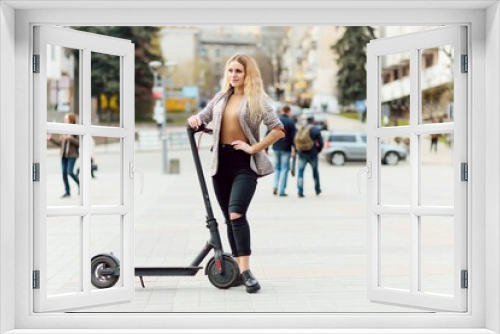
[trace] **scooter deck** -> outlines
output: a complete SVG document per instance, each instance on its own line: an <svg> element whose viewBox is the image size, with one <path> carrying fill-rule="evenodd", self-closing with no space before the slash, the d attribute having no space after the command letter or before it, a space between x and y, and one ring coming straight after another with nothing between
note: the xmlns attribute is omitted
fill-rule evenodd
<svg viewBox="0 0 500 334"><path fill-rule="evenodd" d="M141 282L141 286L145 289L145 285L144 281L143 276L194 276L199 270L204 267L135 267L135 276L139 276Z"/></svg>
<svg viewBox="0 0 500 334"><path fill-rule="evenodd" d="M204 267L191 267L135 267L135 276L194 276L199 270Z"/></svg>

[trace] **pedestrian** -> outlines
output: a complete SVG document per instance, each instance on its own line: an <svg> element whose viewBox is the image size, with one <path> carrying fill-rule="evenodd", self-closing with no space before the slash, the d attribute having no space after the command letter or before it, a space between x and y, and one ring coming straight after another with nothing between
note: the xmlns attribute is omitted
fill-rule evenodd
<svg viewBox="0 0 500 334"><path fill-rule="evenodd" d="M434 147L434 150L437 154L437 150L438 140L440 136L440 134L432 134L430 135L431 141L430 149L431 153ZM432 119L432 123L437 123L438 121L434 116Z"/></svg>
<svg viewBox="0 0 500 334"><path fill-rule="evenodd" d="M228 238L232 254L239 266L241 274L235 286L243 284L249 294L259 291L261 286L250 270L250 259L251 251L250 228L247 218L247 211L256 188L258 178L273 173L273 166L264 150L285 135L283 125L272 108L269 98L264 90L260 71L254 59L244 54L236 54L228 59L225 68L223 88L207 105L201 112L188 118L188 125L195 129L204 124L213 123L213 141L211 173L215 194L226 221ZM267 126L269 132L261 141L260 137L260 126L262 122Z"/></svg>
<svg viewBox="0 0 500 334"><path fill-rule="evenodd" d="M296 153L294 148L294 144L293 140L296 133L296 128L295 123L292 118L291 108L286 104L280 111L279 119L283 123L285 131L285 137L279 140L272 145L274 156L274 168L275 170L273 188L273 194L283 197L288 196L286 192L288 173L290 169L290 158L295 157Z"/></svg>
<svg viewBox="0 0 500 334"><path fill-rule="evenodd" d="M323 147L323 141L320 130L314 124L314 117L311 115L305 115L305 123L295 136L295 147L298 153L298 167L297 180L298 194L299 198L304 198L304 169L308 163L312 169L316 195L321 194L320 180L318 166L318 155L321 151Z"/></svg>
<svg viewBox="0 0 500 334"><path fill-rule="evenodd" d="M71 196L71 194L68 176L72 178L79 187L79 178L75 175L74 170L75 162L79 155L79 135L74 135L64 134L58 139L53 138L51 133L47 134L47 139L60 147L61 164L62 168L62 174L65 191L61 198L66 198ZM76 116L72 113L67 113L64 118L64 122L70 124L76 124Z"/></svg>
<svg viewBox="0 0 500 334"><path fill-rule="evenodd" d="M430 135L431 141L430 151L432 152L432 151L434 147L434 150L437 154L437 147L439 136L439 134L432 134Z"/></svg>

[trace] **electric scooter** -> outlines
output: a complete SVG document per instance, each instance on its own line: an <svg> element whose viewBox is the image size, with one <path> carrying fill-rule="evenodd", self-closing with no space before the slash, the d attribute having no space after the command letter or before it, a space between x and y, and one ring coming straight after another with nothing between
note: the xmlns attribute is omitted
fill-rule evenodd
<svg viewBox="0 0 500 334"><path fill-rule="evenodd" d="M200 264L211 251L214 250L214 255L207 263L205 269L205 273L213 286L222 289L226 289L232 286L238 278L240 273L238 265L231 255L223 252L221 238L218 228L218 224L214 216L206 184L195 138L196 132L212 133L212 130L202 126L195 130L187 125L187 131L191 149L203 197L206 213L206 226L209 231L209 238L202 249L188 267L135 267L135 276L139 276L143 289L145 286L143 276L194 276L201 268ZM97 288L109 288L115 285L119 279L120 273L120 260L112 253L102 253L94 256L91 261L91 283Z"/></svg>

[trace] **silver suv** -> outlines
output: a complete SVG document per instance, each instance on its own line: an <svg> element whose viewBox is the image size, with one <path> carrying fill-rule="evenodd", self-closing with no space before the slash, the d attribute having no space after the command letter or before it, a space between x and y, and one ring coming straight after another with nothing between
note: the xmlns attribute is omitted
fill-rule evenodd
<svg viewBox="0 0 500 334"><path fill-rule="evenodd" d="M330 163L338 166L343 165L347 161L366 161L366 143L367 141L365 132L353 131L334 131L327 134L322 154L326 159ZM396 165L401 160L405 160L408 154L404 144L400 145L387 144L381 143L381 155L383 164Z"/></svg>

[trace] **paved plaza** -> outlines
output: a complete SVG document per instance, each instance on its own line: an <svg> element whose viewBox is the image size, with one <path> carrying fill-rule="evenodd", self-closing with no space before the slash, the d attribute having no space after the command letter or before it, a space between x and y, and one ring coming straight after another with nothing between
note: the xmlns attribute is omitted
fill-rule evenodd
<svg viewBox="0 0 500 334"><path fill-rule="evenodd" d="M288 177L288 197L277 197L272 194L272 176L261 178L248 214L252 232L252 270L263 287L258 294L247 294L242 286L221 291L212 286L202 271L192 277L145 277L146 288L142 288L137 276L135 299L130 303L89 309L84 312L422 312L414 309L372 303L367 299L366 286L367 250L366 181L364 177L361 187L363 194L358 194L357 171L366 165L362 162L335 167L321 159L320 168L322 194L315 196L311 170L305 169L305 198L297 198L296 177ZM180 142L169 145L168 159L179 161L180 170L179 174L163 174L162 169L162 155L159 143L136 149L135 166L142 169L145 174L144 193L139 195L139 182L135 180L135 266L188 266L208 238L208 231L205 227L205 212L190 149L185 142ZM115 185L115 165L119 152L111 145L96 147L95 154L99 169L92 183L96 198L104 204L116 197ZM392 258L392 265L400 269L387 271L386 281L396 287L404 287L406 266L404 233L398 229L389 229L390 240L394 240L392 252L400 255ZM56 205L70 203L58 198L62 190L57 152L49 152L47 166L49 183L58 189L48 189L47 198ZM220 228L225 249L229 249L225 234L225 225L208 179L212 203ZM430 270L429 275L433 287L446 289L449 277ZM206 135L200 143L200 154L206 171L208 170L210 138ZM392 168L390 172L396 179L405 180L409 166L407 160ZM107 251L118 245L100 239L91 249L97 251ZM448 171L437 168L433 171L436 181L446 176ZM168 129L172 132L182 132L182 129ZM442 194L437 194L433 201L438 201ZM341 127L340 121L334 124Z"/></svg>

